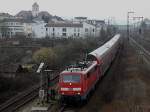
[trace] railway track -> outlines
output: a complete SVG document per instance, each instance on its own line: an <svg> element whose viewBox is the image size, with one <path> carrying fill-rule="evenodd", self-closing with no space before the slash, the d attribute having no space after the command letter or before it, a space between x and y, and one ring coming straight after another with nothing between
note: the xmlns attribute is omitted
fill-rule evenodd
<svg viewBox="0 0 150 112"><path fill-rule="evenodd" d="M38 91L40 87L41 86L35 86L31 88L26 91L23 92L17 95L11 99L1 105L0 106L0 112L14 112L21 107L32 100L38 96Z"/></svg>
<svg viewBox="0 0 150 112"><path fill-rule="evenodd" d="M0 106L0 112L14 112L16 111L23 106L31 101L37 97L38 97L39 89L40 89L40 85L35 85L37 86L34 86L31 88L15 96L1 105ZM56 84L58 82L58 78L59 78L57 74L55 77L53 77L50 81ZM45 85L47 84L43 84L43 86Z"/></svg>
<svg viewBox="0 0 150 112"><path fill-rule="evenodd" d="M135 46L136 50L137 50L140 57L150 66L150 52L143 47L143 46L138 43L132 38L130 38L130 40L131 44Z"/></svg>
<svg viewBox="0 0 150 112"><path fill-rule="evenodd" d="M61 106L61 107L59 111L60 112L77 112L77 109L75 107L66 105L65 105Z"/></svg>

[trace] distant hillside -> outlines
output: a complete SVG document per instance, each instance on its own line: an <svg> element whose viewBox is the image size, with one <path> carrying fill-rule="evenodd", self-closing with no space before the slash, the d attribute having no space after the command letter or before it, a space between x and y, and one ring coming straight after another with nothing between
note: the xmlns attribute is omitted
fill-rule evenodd
<svg viewBox="0 0 150 112"><path fill-rule="evenodd" d="M17 15L16 13L16 17L21 17L25 19L33 19L32 12L30 11L20 11Z"/></svg>
<svg viewBox="0 0 150 112"><path fill-rule="evenodd" d="M43 11L39 12L39 13L37 18L41 18L42 19L46 22L48 23L50 20L55 19L59 21L60 21L64 20L60 17L58 16L53 16L46 11ZM25 19L30 19L31 20L35 18L32 16L32 11L20 11L17 15L16 13L16 17L21 17Z"/></svg>
<svg viewBox="0 0 150 112"><path fill-rule="evenodd" d="M8 13L0 13L0 17L1 16L13 17L13 16Z"/></svg>

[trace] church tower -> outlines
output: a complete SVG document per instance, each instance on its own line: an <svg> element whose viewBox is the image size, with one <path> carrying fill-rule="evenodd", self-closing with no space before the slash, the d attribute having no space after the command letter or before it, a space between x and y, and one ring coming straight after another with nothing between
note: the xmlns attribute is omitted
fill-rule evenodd
<svg viewBox="0 0 150 112"><path fill-rule="evenodd" d="M33 17L37 17L39 12L39 5L35 2L32 6L32 13Z"/></svg>

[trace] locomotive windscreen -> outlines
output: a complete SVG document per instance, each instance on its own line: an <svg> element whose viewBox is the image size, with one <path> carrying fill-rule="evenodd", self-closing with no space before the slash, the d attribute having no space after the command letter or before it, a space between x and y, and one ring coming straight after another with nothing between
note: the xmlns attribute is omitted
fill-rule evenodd
<svg viewBox="0 0 150 112"><path fill-rule="evenodd" d="M80 75L74 74L67 75L69 74L65 75L63 75L62 80L63 78L63 82L68 82L79 83L80 81Z"/></svg>

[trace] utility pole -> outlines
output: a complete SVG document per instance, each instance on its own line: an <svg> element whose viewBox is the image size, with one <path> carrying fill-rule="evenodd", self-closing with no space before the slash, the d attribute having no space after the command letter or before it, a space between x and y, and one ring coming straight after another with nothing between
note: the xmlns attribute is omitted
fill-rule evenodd
<svg viewBox="0 0 150 112"><path fill-rule="evenodd" d="M142 16L138 16L140 17L133 17L133 20L139 19L138 20L142 19L141 22L143 22L143 18L145 17ZM135 22L134 25L136 24Z"/></svg>
<svg viewBox="0 0 150 112"><path fill-rule="evenodd" d="M36 71L39 75L40 73L40 85L39 96L42 103L44 99L44 94L43 81L43 71L44 63L42 62L39 67L37 71Z"/></svg>
<svg viewBox="0 0 150 112"><path fill-rule="evenodd" d="M130 14L135 12L127 12L127 38L129 42L130 35L130 31L129 27L130 23Z"/></svg>
<svg viewBox="0 0 150 112"><path fill-rule="evenodd" d="M47 90L46 89L47 93L47 103L49 103L49 99L50 95L49 97L49 91L52 91L48 88L52 88L51 87L52 84L49 83L53 83L49 81L52 79L52 73L55 71L51 70L44 70L46 73L46 77L47 81L46 79L47 88L46 86Z"/></svg>

